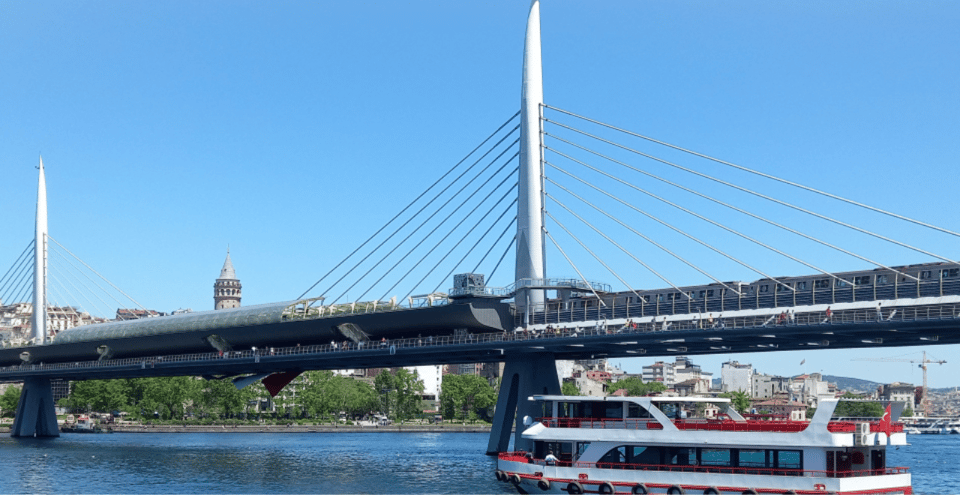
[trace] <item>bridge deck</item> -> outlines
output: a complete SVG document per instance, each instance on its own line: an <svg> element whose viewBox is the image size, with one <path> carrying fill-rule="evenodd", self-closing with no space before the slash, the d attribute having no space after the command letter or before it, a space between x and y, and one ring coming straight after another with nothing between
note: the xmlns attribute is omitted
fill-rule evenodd
<svg viewBox="0 0 960 495"><path fill-rule="evenodd" d="M903 307L891 318L878 320L874 309L837 310L828 319L823 311L796 312L792 320L771 319L767 314L716 319L712 326L698 314L672 320L666 326L661 322L613 325L601 322L548 329L450 336L397 339L356 345L267 346L225 354L214 352L47 364L26 364L0 368L0 382L20 381L28 377L42 377L75 380L149 376L228 375L296 370L325 370L503 361L508 356L535 353L551 353L558 359L567 359L763 352L801 349L923 345L960 343L960 303Z"/></svg>

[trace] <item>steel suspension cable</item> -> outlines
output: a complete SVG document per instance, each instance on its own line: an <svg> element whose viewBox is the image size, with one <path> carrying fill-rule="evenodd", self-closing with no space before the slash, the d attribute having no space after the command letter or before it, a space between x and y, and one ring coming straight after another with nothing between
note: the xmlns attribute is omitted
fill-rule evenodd
<svg viewBox="0 0 960 495"><path fill-rule="evenodd" d="M34 245L35 241L31 240L23 251L14 262L7 271L0 279L0 292L3 292L3 288L6 286L2 283L7 279L7 277L21 261L22 258L26 256Z"/></svg>
<svg viewBox="0 0 960 495"><path fill-rule="evenodd" d="M95 308L100 311L107 310L104 316L109 315L110 305L96 292L87 287L85 292L72 283L74 279L75 281L82 286L83 282L74 274L70 272L66 272L72 276L72 280L66 277L65 278L91 306L91 309ZM54 253L59 256L70 266L79 271L79 269L72 264L69 259L57 250L53 250ZM104 306L100 307L96 305L85 296L87 292L93 294L100 302ZM122 309L125 305L115 298L111 297ZM109 292L97 285L98 289L109 296L110 296ZM53 268L59 272L58 268L55 264L51 264Z"/></svg>
<svg viewBox="0 0 960 495"><path fill-rule="evenodd" d="M390 273L403 262L418 248L463 207L468 204L473 197L502 171L506 168L509 163L520 153L518 152L507 160L481 184L476 188L439 223L416 244L411 248L389 269L381 275L379 279L370 286L357 300L361 299ZM439 241L416 263L398 280L388 289L387 293L393 290L421 263L457 228L471 215L469 213ZM479 178L479 175L473 179L464 186L456 195L452 197L432 215L426 220L429 221L436 214L444 208L468 186L472 183L474 179ZM488 193L486 197L481 200L480 205L484 202L515 173L512 170L497 186ZM496 163L509 148L507 148L502 153L492 160L490 164L481 172L481 174ZM407 240L405 239L401 244ZM375 265L371 270L377 266Z"/></svg>
<svg viewBox="0 0 960 495"><path fill-rule="evenodd" d="M515 226L517 219L516 215L507 225L502 232L480 260L472 271L472 273L478 273L480 266L495 247L511 228ZM506 251L495 266L493 271L495 272L506 255ZM509 252L509 246L512 246L516 239L516 236L514 236L507 248ZM493 272L490 273L491 280L493 276Z"/></svg>
<svg viewBox="0 0 960 495"><path fill-rule="evenodd" d="M633 171L662 182L697 196L771 225L840 252L882 268L886 269L914 280L920 280L915 277L853 252L779 223L720 200L664 178L657 175L635 167L593 150L556 136L551 135L551 137L570 145Z"/></svg>
<svg viewBox="0 0 960 495"><path fill-rule="evenodd" d="M882 235L807 209L723 180L639 151L557 122L545 119L553 124L624 150L659 162L700 177L760 198L767 200L809 215L888 242L947 262L953 264L960 264L956 261Z"/></svg>
<svg viewBox="0 0 960 495"><path fill-rule="evenodd" d="M394 289L410 272L428 258L433 251L437 248L475 212L471 212L466 215L439 241L424 255L420 261L416 264L398 281L393 285L388 293ZM442 257L437 262L413 287L403 298L404 300L411 295L437 267L460 245L457 243ZM516 181L513 186L483 215L480 220L473 225L463 237L469 235L489 214L511 191L510 189L516 190L517 185ZM504 178L479 204L483 204L514 174L512 173Z"/></svg>
<svg viewBox="0 0 960 495"><path fill-rule="evenodd" d="M631 209L655 221L717 253L764 277L773 280L777 279L739 259L664 221L633 205L588 182L577 176L550 162L545 162L555 169L584 184ZM551 182L562 189L567 189L551 180ZM739 291L732 289L735 292L739 294Z"/></svg>
<svg viewBox="0 0 960 495"><path fill-rule="evenodd" d="M634 185L591 166L553 149L553 151L583 166L591 169L640 192L654 198L723 229L763 247L815 270L835 279L840 280L839 278L832 274L800 259L786 253L749 236L710 219ZM788 285L771 278L777 283L793 291L794 289Z"/></svg>
<svg viewBox="0 0 960 495"><path fill-rule="evenodd" d="M631 292L639 298L641 297L632 287L628 282L627 282L614 270L585 244L561 222L551 214L549 210L545 210L544 213L581 246L585 250L607 269L612 274ZM548 193L546 196L552 199L559 205L569 212L574 213ZM596 230L593 226L586 222L578 215L574 214L580 220Z"/></svg>
<svg viewBox="0 0 960 495"><path fill-rule="evenodd" d="M735 291L739 296L739 291L728 286L723 282L684 258L675 253L671 250L631 227L624 222L552 180L548 179L550 182L582 202L593 208L599 212L665 252L726 288ZM623 250L622 247L593 225L568 208L555 197L550 196L555 202L605 238L607 240ZM679 291L678 287L668 280L663 280ZM638 259L629 252L624 251L636 260ZM655 274L659 275L656 271Z"/></svg>
<svg viewBox="0 0 960 495"><path fill-rule="evenodd" d="M22 255L8 271L8 275L12 269L13 274L9 277L0 292L3 292L0 296L0 301L8 301L8 295L16 295L25 275L29 272L29 268L32 263L33 257L29 251L32 244L28 247L26 256Z"/></svg>
<svg viewBox="0 0 960 495"><path fill-rule="evenodd" d="M484 233L480 236L480 240L485 239L490 232L502 219L518 202L518 198L515 198L504 210L497 219L493 221ZM457 267L461 266L466 259L479 245L479 241L472 244L468 250L464 255L454 266L442 280L448 280L453 274ZM439 283L432 292L436 292L441 288ZM494 241L494 245L499 242L503 235L503 234ZM486 214L485 217L481 219L481 223L486 218ZM480 222L478 222L475 226L479 226ZM493 245L491 247L492 250Z"/></svg>
<svg viewBox="0 0 960 495"><path fill-rule="evenodd" d="M118 292L135 304L141 309L146 310L146 308L107 279L81 259L53 238L48 235L47 237L72 257L79 262ZM87 279L96 284L91 278L77 268L78 271L84 275ZM65 257L63 258L73 265L69 258ZM109 294L110 293L101 287L104 292ZM111 296L116 301L123 307L121 303Z"/></svg>
<svg viewBox="0 0 960 495"><path fill-rule="evenodd" d="M784 179L723 160L661 141L582 116L568 111L547 105L542 106L620 132L683 152L753 174L827 197L901 220L951 235L960 237L960 233L891 212L801 184Z"/></svg>
<svg viewBox="0 0 960 495"><path fill-rule="evenodd" d="M301 299L308 293L371 241L398 218L402 215L433 188L443 180L471 156L488 142L512 121L518 117L522 112L518 111L506 121L456 164L445 173L391 219L346 257L324 275L309 288L300 295L297 299ZM520 127L516 126L510 134Z"/></svg>
<svg viewBox="0 0 960 495"><path fill-rule="evenodd" d="M504 252L501 256L497 263L494 267L490 274L490 279L492 279L497 270L506 256L510 251L513 247L516 241L516 236L513 237ZM516 222L516 218L511 225L511 226L515 226Z"/></svg>
<svg viewBox="0 0 960 495"><path fill-rule="evenodd" d="M519 128L519 124L506 136L499 141L489 150L480 157L463 172L439 192L419 210L372 250L322 293L321 296L325 296L330 291L401 231L447 191L494 150L508 137ZM439 208L418 226L392 250L378 261L374 267L378 266L387 257L421 228L454 198L461 193L459 191ZM492 162L467 182L467 186L491 166ZM353 285L357 284L370 273L369 269ZM519 137L506 148L509 149L519 142ZM342 295L331 301L336 302ZM460 186L462 191L465 186Z"/></svg>
<svg viewBox="0 0 960 495"><path fill-rule="evenodd" d="M551 241L567 261L570 266L574 268L578 275L596 297L598 301L602 306L606 307L606 303L602 299L596 291L591 283L585 278L581 272L573 262L566 254L560 245L546 229L544 229L544 233Z"/></svg>
<svg viewBox="0 0 960 495"><path fill-rule="evenodd" d="M33 255L24 259L21 266L18 270L18 274L15 276L16 280L13 285L14 289L12 294L14 302L23 302L23 297L30 293L30 289L33 285L33 281L31 275L32 270L30 268L33 263L33 259L37 256Z"/></svg>
<svg viewBox="0 0 960 495"><path fill-rule="evenodd" d="M431 274L442 264L467 236L473 232L489 215L510 193L511 189L516 190L517 182L515 182L487 211L461 238L461 241L455 244L436 263L413 287L410 292L405 295L403 299L408 298L426 279ZM440 241L438 241L434 246L414 267L414 268L427 259L432 252L438 247L472 215L476 210L464 216ZM513 174L513 172L505 177L503 181L494 188L479 204L485 203ZM388 293L400 283L398 280ZM405 279L412 269L400 279Z"/></svg>
<svg viewBox="0 0 960 495"><path fill-rule="evenodd" d="M494 165L501 158L503 154L510 150L519 140L518 138L515 142L506 148L477 174L468 181L452 196L445 201L440 207L436 209L419 225L379 260L339 296L331 302L335 303L383 263L393 253L444 209L476 180ZM416 245L401 258L400 263L432 235L439 227L467 202L463 201L450 213ZM385 272L375 283L368 287L364 294L368 292L399 264L398 262ZM489 181L508 164L504 163L487 181ZM470 196L471 197L479 190L475 190Z"/></svg>

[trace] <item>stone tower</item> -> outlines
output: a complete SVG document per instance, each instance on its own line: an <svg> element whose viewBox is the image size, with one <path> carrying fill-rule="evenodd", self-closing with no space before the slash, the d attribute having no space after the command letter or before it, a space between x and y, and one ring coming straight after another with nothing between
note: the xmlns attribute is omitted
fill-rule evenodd
<svg viewBox="0 0 960 495"><path fill-rule="evenodd" d="M214 285L214 290L215 310L233 308L237 308L241 306L241 291L242 287L239 280L236 276L228 248L227 256L220 274Z"/></svg>

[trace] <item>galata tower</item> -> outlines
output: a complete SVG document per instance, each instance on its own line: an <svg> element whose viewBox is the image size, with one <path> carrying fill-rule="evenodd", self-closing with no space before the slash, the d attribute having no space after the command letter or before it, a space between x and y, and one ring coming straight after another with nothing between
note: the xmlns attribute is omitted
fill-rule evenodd
<svg viewBox="0 0 960 495"><path fill-rule="evenodd" d="M220 274L214 285L214 290L215 310L233 308L237 308L241 306L241 291L242 287L239 280L236 275L230 256L228 248L226 259Z"/></svg>

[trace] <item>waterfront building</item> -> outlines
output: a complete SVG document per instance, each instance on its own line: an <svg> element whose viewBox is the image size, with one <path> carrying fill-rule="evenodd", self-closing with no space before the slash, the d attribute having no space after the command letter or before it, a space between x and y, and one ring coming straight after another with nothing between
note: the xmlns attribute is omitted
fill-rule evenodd
<svg viewBox="0 0 960 495"><path fill-rule="evenodd" d="M33 303L22 302L0 307L0 340L5 345L12 345L16 346L25 345L32 335L32 325ZM80 326L108 321L104 318L95 317L75 307L67 306L48 306L47 311L46 326L48 334L51 338L61 331Z"/></svg>
<svg viewBox="0 0 960 495"><path fill-rule="evenodd" d="M741 364L736 361L729 361L722 364L721 375L721 392L746 392L749 396L752 392L752 379L754 374L754 370L751 364Z"/></svg>
<svg viewBox="0 0 960 495"><path fill-rule="evenodd" d="M236 275L231 259L229 249L228 249L225 261L221 271L220 275L216 280L214 286L214 292L215 310L241 307L241 295L242 287L239 280Z"/></svg>
<svg viewBox="0 0 960 495"><path fill-rule="evenodd" d="M695 365L690 359L684 356L677 356L675 362L671 363L659 361L651 365L642 367L642 378L644 382L662 382L668 389L672 389L679 383L686 382L690 380L706 380L708 390L712 377L712 373L703 371L699 365Z"/></svg>
<svg viewBox="0 0 960 495"><path fill-rule="evenodd" d="M880 400L884 400L901 402L905 402L909 408L916 410L915 398L916 398L916 387L911 384L899 382L881 385L878 392Z"/></svg>

